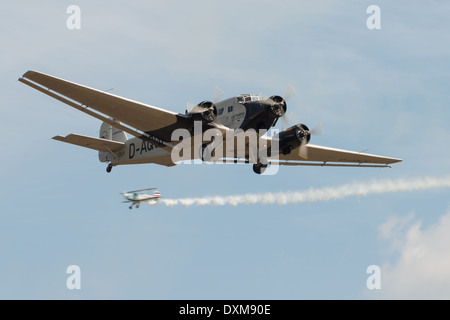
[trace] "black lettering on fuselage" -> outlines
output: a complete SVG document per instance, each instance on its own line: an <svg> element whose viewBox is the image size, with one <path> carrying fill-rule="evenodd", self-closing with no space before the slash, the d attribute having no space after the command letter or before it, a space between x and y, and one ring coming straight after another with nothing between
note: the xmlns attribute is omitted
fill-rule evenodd
<svg viewBox="0 0 450 320"><path fill-rule="evenodd" d="M154 149L158 147L154 145L149 142L143 140L140 148L136 148L135 143L130 143L129 148L129 159L133 159L137 152L141 156L144 151L145 153Z"/></svg>
<svg viewBox="0 0 450 320"><path fill-rule="evenodd" d="M132 142L129 146L129 159L132 159L134 157L135 153L135 144L133 143Z"/></svg>
<svg viewBox="0 0 450 320"><path fill-rule="evenodd" d="M142 141L141 150L140 148L140 153L141 155L143 151L147 152L147 143L146 141Z"/></svg>

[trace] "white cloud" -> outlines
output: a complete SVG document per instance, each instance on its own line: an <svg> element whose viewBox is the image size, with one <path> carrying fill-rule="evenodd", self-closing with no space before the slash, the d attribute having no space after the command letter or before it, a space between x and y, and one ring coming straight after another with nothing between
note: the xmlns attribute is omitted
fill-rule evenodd
<svg viewBox="0 0 450 320"><path fill-rule="evenodd" d="M390 242L394 250L399 252L398 260L392 264L387 263L381 267L382 281L382 294L383 298L404 299L450 299L450 210L442 216L437 223L424 228L421 221L415 220L410 215L405 218L391 218L379 227L380 235Z"/></svg>

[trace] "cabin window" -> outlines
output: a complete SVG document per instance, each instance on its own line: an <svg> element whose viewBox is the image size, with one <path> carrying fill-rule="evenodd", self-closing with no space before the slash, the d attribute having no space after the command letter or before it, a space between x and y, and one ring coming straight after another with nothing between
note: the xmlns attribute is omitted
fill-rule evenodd
<svg viewBox="0 0 450 320"><path fill-rule="evenodd" d="M228 113L232 112L233 110L233 106L229 106L228 109Z"/></svg>

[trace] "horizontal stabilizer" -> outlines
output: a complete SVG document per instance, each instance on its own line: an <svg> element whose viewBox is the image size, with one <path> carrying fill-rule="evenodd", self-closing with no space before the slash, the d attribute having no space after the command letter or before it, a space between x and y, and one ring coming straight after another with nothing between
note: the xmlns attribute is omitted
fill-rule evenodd
<svg viewBox="0 0 450 320"><path fill-rule="evenodd" d="M96 138L75 134L70 134L65 137L59 136L52 137L53 139L64 142L99 151L104 152L109 152L118 150L124 147L125 144L122 142L113 141L100 138Z"/></svg>

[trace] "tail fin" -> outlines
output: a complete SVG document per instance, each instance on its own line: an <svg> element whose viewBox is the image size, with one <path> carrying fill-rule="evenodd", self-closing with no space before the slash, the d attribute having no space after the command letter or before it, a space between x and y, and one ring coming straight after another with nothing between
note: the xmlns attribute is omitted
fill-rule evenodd
<svg viewBox="0 0 450 320"><path fill-rule="evenodd" d="M105 122L103 122L100 128L99 137L103 139L115 141L120 142L126 142L128 139L126 134L124 131L120 130ZM99 154L99 159L101 162L105 162L110 161L113 159L114 155L113 155L109 152L104 152L100 151ZM119 120L114 122L116 122L120 124Z"/></svg>
<svg viewBox="0 0 450 320"><path fill-rule="evenodd" d="M101 126L99 136L100 138L115 141L121 142L125 142L128 140L127 136L125 132L116 128L105 122L103 122ZM117 121L116 122L120 124L120 123L121 122Z"/></svg>

